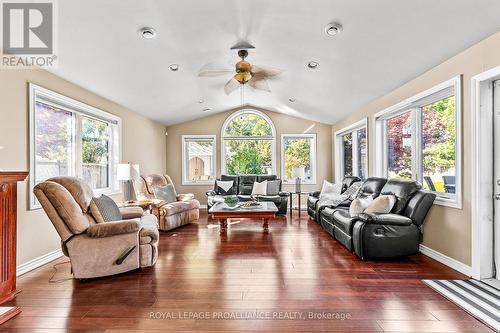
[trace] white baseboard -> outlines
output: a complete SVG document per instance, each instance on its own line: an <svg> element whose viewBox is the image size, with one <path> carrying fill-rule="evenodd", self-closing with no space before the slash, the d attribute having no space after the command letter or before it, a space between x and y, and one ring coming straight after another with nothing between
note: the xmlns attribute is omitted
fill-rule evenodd
<svg viewBox="0 0 500 333"><path fill-rule="evenodd" d="M37 258L31 260L22 264L17 266L16 271L16 276L20 276L41 266L52 261L61 257L64 255L61 249L60 249L53 251L46 254Z"/></svg>
<svg viewBox="0 0 500 333"><path fill-rule="evenodd" d="M465 264L457 260L443 254L424 245L420 244L420 248L419 249L421 253L447 266L455 270L468 276L472 276L472 267Z"/></svg>

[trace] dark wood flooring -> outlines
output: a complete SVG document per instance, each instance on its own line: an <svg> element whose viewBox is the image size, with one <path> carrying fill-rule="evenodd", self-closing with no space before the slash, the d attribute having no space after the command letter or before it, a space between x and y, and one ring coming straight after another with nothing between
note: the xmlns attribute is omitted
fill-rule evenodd
<svg viewBox="0 0 500 333"><path fill-rule="evenodd" d="M303 332L321 331L328 332L490 332L487 327L423 284L420 279L457 279L466 277L423 255L395 261L363 262L343 248L303 212L300 219L295 211L293 218L280 217L270 221L270 234L263 234L261 223L243 220L229 226L227 236L220 238L217 221L210 220L204 212L199 222L160 235L160 256L155 267L111 277L87 281L69 280L58 283L48 283L55 263L64 263L68 258L60 259L22 276L18 281L19 294L16 299L6 304L21 306L23 313L0 327L0 331L13 332L65 332L69 331L114 332L124 331L151 332L193 331L216 332L226 331ZM61 264L54 278L58 280L69 277L69 264ZM282 316L278 321L270 319Z"/></svg>

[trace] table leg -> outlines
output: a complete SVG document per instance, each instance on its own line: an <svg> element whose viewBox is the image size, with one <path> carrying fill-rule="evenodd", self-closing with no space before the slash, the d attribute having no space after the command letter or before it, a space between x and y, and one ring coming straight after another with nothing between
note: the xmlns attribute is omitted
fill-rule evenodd
<svg viewBox="0 0 500 333"><path fill-rule="evenodd" d="M300 218L301 210L301 195L302 194L298 193L298 215Z"/></svg>
<svg viewBox="0 0 500 333"><path fill-rule="evenodd" d="M289 208L290 212L290 215L292 215L293 201L293 197L292 192L290 192L289 196L289 200L290 210Z"/></svg>
<svg viewBox="0 0 500 333"><path fill-rule="evenodd" d="M265 233L268 233L269 231L269 225L268 223L269 219L267 218L265 218L263 224L263 229Z"/></svg>
<svg viewBox="0 0 500 333"><path fill-rule="evenodd" d="M220 233L222 234L226 233L227 229L227 219L221 219L219 220L220 224Z"/></svg>

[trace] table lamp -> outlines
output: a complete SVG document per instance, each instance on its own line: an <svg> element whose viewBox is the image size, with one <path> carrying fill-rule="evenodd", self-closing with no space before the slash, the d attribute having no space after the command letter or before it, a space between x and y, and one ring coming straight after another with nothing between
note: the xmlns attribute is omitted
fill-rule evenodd
<svg viewBox="0 0 500 333"><path fill-rule="evenodd" d="M292 177L295 178L295 193L300 193L301 191L301 186L302 178L305 178L305 168L303 167L296 167L292 169Z"/></svg>
<svg viewBox="0 0 500 333"><path fill-rule="evenodd" d="M140 178L140 168L138 164L133 164L127 163L125 164L117 164L117 180L123 181L124 185L123 192L124 197L124 201L132 201L137 200L135 191L134 186L134 181Z"/></svg>

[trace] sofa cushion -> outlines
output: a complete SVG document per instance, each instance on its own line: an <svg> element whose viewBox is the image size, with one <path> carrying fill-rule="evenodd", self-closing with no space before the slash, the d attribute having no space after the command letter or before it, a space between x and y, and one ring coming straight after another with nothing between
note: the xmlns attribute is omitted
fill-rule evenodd
<svg viewBox="0 0 500 333"><path fill-rule="evenodd" d="M362 213L363 213L366 208L369 207L373 200L373 196L368 196L365 198L357 198L353 200L351 204L349 209L349 213L351 217L357 216Z"/></svg>
<svg viewBox="0 0 500 333"><path fill-rule="evenodd" d="M236 193L234 190L234 180L223 181L221 180L216 180L216 193L220 195L235 195Z"/></svg>
<svg viewBox="0 0 500 333"><path fill-rule="evenodd" d="M261 182L255 182L253 186L251 195L255 196L256 195L267 195L267 180L265 180Z"/></svg>
<svg viewBox="0 0 500 333"><path fill-rule="evenodd" d="M399 214L403 213L403 212L412 196L419 190L420 190L421 186L418 182L414 181L401 180L395 179L389 179L382 189L381 195L395 195L396 199L396 203L390 213Z"/></svg>
<svg viewBox="0 0 500 333"><path fill-rule="evenodd" d="M343 180L341 184L342 186L341 191L342 193L355 183L361 181L361 180L359 177L355 176L346 176Z"/></svg>
<svg viewBox="0 0 500 333"><path fill-rule="evenodd" d="M272 180L267 182L267 195L279 195L279 193L281 190L281 180Z"/></svg>
<svg viewBox="0 0 500 333"><path fill-rule="evenodd" d="M135 206L131 206L129 207L123 207L119 208L120 212L122 216L122 219L126 220L127 219L140 218L144 213L143 209L140 207Z"/></svg>
<svg viewBox="0 0 500 333"><path fill-rule="evenodd" d="M116 221L105 223L101 223L91 226L87 230L87 235L92 238L102 238L129 233L133 233L139 231L140 225L140 219L132 219L130 220Z"/></svg>
<svg viewBox="0 0 500 333"><path fill-rule="evenodd" d="M380 193L383 187L386 183L388 179L384 178L370 177L363 183L360 190L357 195L357 198L365 198L369 196L370 196L374 199L379 196Z"/></svg>
<svg viewBox="0 0 500 333"><path fill-rule="evenodd" d="M90 206L90 211L96 222L99 223L115 221L121 220L122 216L120 210L114 200L104 194L100 197L96 197L92 199Z"/></svg>
<svg viewBox="0 0 500 333"><path fill-rule="evenodd" d="M57 213L69 229L74 234L79 234L85 232L90 225L89 220L83 212L81 208L67 189L58 183L51 181L46 181L37 185L38 188L41 189L54 208Z"/></svg>
<svg viewBox="0 0 500 333"><path fill-rule="evenodd" d="M272 181L277 180L277 176L275 175L258 175L257 178L257 182L261 182L265 180L270 181Z"/></svg>
<svg viewBox="0 0 500 333"><path fill-rule="evenodd" d="M278 205L279 204L281 203L281 196L277 195L260 195L257 197L258 201L268 202L272 202Z"/></svg>
<svg viewBox="0 0 500 333"><path fill-rule="evenodd" d="M223 181L233 181L232 195L233 194L238 194L239 180L239 176L221 175L220 180ZM214 190L215 190L217 194L222 194L217 192L217 184L215 184L215 186Z"/></svg>
<svg viewBox="0 0 500 333"><path fill-rule="evenodd" d="M164 213L165 216L168 216L181 213L190 210L199 208L199 203L196 199L191 201L178 201L171 203L166 204L161 207L161 209Z"/></svg>
<svg viewBox="0 0 500 333"><path fill-rule="evenodd" d="M352 228L354 224L357 219L356 217L352 217L350 216L348 211L344 210L337 210L333 213L334 221L334 225L341 230L346 234L351 235L352 233Z"/></svg>
<svg viewBox="0 0 500 333"><path fill-rule="evenodd" d="M177 194L173 185L169 184L168 185L162 186L157 186L153 188L155 198L163 201L166 203L171 203L177 201Z"/></svg>
<svg viewBox="0 0 500 333"><path fill-rule="evenodd" d="M371 202L371 204L363 211L366 213L380 213L385 214L390 213L394 206L396 202L396 197L393 195L381 195Z"/></svg>
<svg viewBox="0 0 500 333"><path fill-rule="evenodd" d="M257 176L251 175L245 175L243 176L239 176L239 193L237 194L245 195L249 195L252 193L253 185L257 178Z"/></svg>

